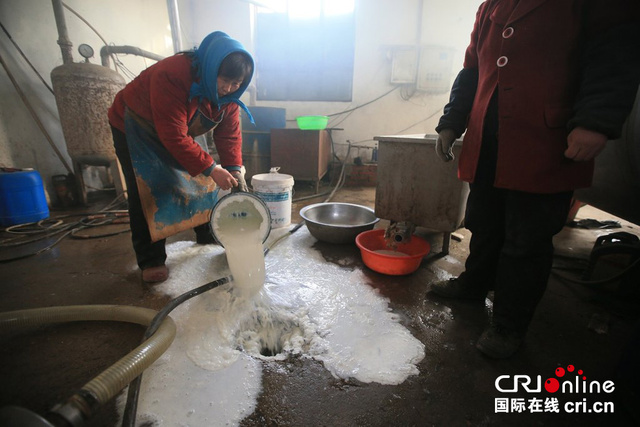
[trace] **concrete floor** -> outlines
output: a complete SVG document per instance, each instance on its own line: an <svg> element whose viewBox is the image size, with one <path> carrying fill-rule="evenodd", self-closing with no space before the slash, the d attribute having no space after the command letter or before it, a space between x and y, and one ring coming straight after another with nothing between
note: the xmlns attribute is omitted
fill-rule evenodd
<svg viewBox="0 0 640 427"><path fill-rule="evenodd" d="M473 347L488 322L491 306L443 299L429 293L429 284L446 273L456 275L463 270L470 234L465 228L456 231L460 239L451 241L449 256L427 258L415 274L395 278L375 273L362 264L356 245L314 244L328 263L346 259L364 271L413 335L426 345L426 357L417 365L421 373L396 386L337 379L315 360L299 358L263 363L263 388L256 411L242 422L241 426L537 426L578 424L584 426L617 425L639 425L624 405L623 379L618 374L620 361L637 327L640 306L637 296L622 296L615 290L594 289L553 276L533 321L524 348L509 360L490 360ZM128 233L105 238L81 240L66 238L51 250L20 260L0 264L0 311L75 304L111 304L140 306L159 310L170 300L141 283L139 272L131 269L134 257ZM134 325L100 322L57 325L15 332L0 331L0 406L18 405L44 415L54 404L61 402L139 343L143 329ZM554 394L560 402L614 402L614 414L550 412L496 413L496 399L510 398L543 399L552 395L544 391L540 393L500 393L496 388L496 379L502 375L552 378L557 368L572 365L583 371L590 381L614 380L617 389L611 394ZM558 265L580 267L576 271L553 270L579 279L585 265L565 257L587 260L597 236L623 230L640 236L640 227L621 221L622 230L591 230L566 227L556 239ZM342 188L332 200L374 206L375 187ZM104 406L86 425L112 427L119 424L114 402ZM579 210L576 218L617 219L588 205ZM429 239L437 253L443 235L419 229L418 233ZM13 257L34 247L0 249L0 259ZM297 212L303 205L318 202L321 198L293 204L292 223L301 220ZM91 207L74 209L73 213L99 210L106 202L98 199ZM182 233L169 241L194 239L191 233ZM309 193L310 187L296 187L296 197ZM123 228L113 225L95 232ZM499 383L507 389L510 379ZM68 212L52 212L53 217Z"/></svg>

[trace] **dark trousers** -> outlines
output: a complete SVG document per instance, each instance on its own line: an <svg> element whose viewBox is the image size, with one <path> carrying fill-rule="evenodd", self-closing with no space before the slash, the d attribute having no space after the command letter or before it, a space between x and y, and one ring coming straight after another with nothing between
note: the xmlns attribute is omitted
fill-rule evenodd
<svg viewBox="0 0 640 427"><path fill-rule="evenodd" d="M567 219L573 191L550 194L538 194L495 188L493 184L495 176L498 142L497 95L494 95L487 113L479 163L474 182L470 186L465 215L465 225L472 233L469 247L470 251L462 278L468 284L488 291L494 289L493 314L493 323L522 332L526 331L537 306L545 291L551 270L554 249L553 236L561 231Z"/></svg>
<svg viewBox="0 0 640 427"><path fill-rule="evenodd" d="M471 285L488 291L494 289L493 314L493 323L525 333L536 308L545 291L551 269L554 249L552 240L554 235L561 231L567 219L572 193L536 194L500 189L480 184L471 184L466 210L465 225L472 233L470 244L470 253L466 261L463 280Z"/></svg>
<svg viewBox="0 0 640 427"><path fill-rule="evenodd" d="M129 216L133 248L136 255L137 263L140 269L163 265L166 262L165 239L156 242L152 242L147 221L144 215L136 181L136 179L125 134L116 128L111 127L116 154L120 162L127 187ZM210 228L208 223L194 228L197 236L203 237L210 234Z"/></svg>

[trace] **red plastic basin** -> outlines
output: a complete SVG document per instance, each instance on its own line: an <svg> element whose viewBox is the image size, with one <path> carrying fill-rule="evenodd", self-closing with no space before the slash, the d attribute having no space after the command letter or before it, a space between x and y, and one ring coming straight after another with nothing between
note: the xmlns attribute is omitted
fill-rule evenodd
<svg viewBox="0 0 640 427"><path fill-rule="evenodd" d="M397 250L401 256L376 252L377 251L391 251L384 239L384 229L376 229L360 233L356 238L356 244L360 249L363 262L368 267L377 272L389 275L406 275L415 272L418 268L424 256L428 254L430 250L430 245L427 241L420 237L413 235L410 241L406 243L398 243Z"/></svg>

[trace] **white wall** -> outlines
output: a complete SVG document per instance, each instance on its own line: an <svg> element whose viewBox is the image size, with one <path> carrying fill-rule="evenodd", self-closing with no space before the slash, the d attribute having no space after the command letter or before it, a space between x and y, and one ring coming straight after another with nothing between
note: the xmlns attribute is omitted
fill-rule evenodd
<svg viewBox="0 0 640 427"><path fill-rule="evenodd" d="M458 72L480 0L356 0L356 43L353 99L352 103L258 102L257 105L284 107L291 127L295 127L295 116L309 114L334 114L370 101L390 90L391 56L394 46L425 44L453 47L456 53L451 72L451 82ZM361 146L374 146L373 136L388 134L432 133L448 97L447 93L432 95L419 92L409 98L410 90L397 90L382 99L348 115L338 116L329 123L345 130L333 132L340 154L344 152L346 140ZM67 4L86 19L110 44L135 46L164 56L173 54L166 0L64 0ZM51 175L68 173L20 100L6 73L3 69L0 73L0 166L38 168L50 190ZM61 51L56 42L58 36L51 2L42 0L1 0L0 5L0 20L14 40L49 84L51 70L62 63ZM222 30L239 40L252 52L254 45L252 27L253 9L248 0L178 0L183 48L191 48L211 31ZM0 33L0 54L60 150L69 162L53 96L31 70L5 34ZM89 27L69 11L65 10L69 36L74 46L74 60L78 62L82 59L76 51L80 43L89 43L97 53L93 63L100 63L99 52L102 42ZM120 59L135 76L154 61L138 57L120 55ZM371 150L361 149L352 152L352 156L360 155L367 160Z"/></svg>

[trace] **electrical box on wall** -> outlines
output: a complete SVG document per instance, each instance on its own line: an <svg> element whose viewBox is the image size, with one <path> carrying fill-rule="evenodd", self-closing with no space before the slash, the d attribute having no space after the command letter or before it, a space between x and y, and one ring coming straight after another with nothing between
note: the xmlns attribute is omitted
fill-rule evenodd
<svg viewBox="0 0 640 427"><path fill-rule="evenodd" d="M450 91L452 82L451 83L453 61L456 50L450 47L438 46L423 46L420 50L419 60L417 74L416 89L422 91L435 94L440 93L445 93Z"/></svg>
<svg viewBox="0 0 640 427"><path fill-rule="evenodd" d="M392 63L390 84L415 84L419 58L418 52L419 52L418 48L414 46L409 46L405 47L395 47L392 53Z"/></svg>

